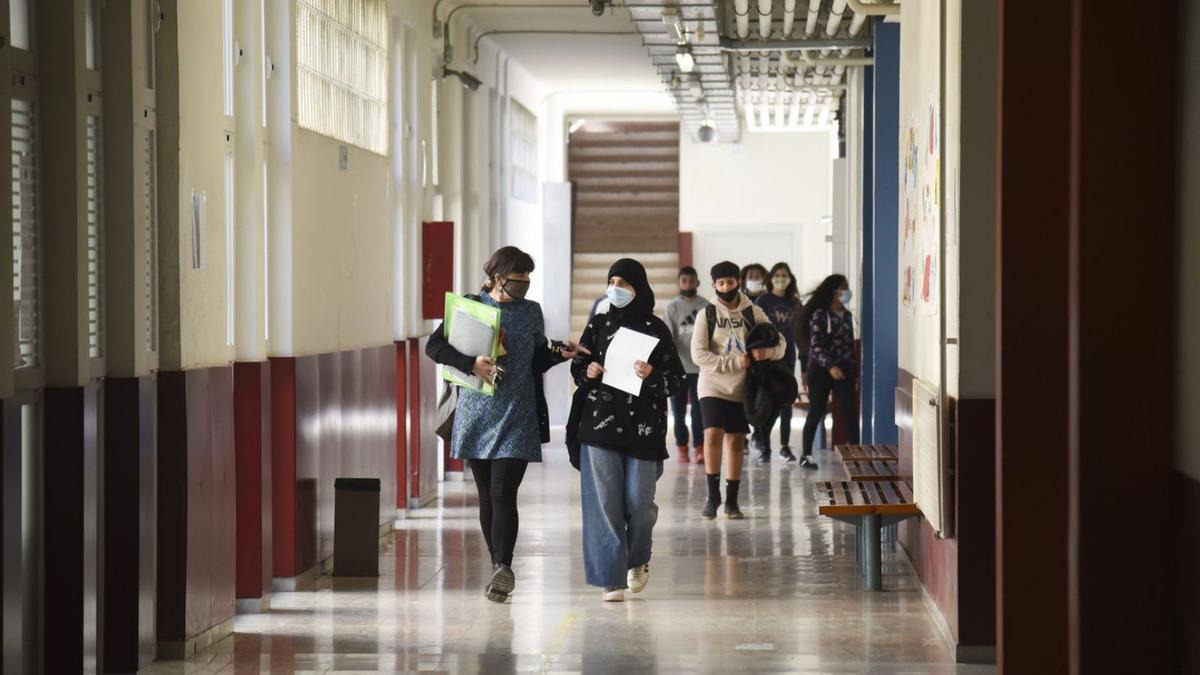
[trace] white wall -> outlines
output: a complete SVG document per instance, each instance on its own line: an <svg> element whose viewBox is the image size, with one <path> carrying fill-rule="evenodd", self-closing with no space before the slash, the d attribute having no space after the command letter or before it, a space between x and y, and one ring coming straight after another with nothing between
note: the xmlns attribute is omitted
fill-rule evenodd
<svg viewBox="0 0 1200 675"><path fill-rule="evenodd" d="M1180 346L1179 367L1176 372L1178 430L1174 466L1194 479L1200 480L1200 418L1195 414L1200 408L1200 343L1196 340L1200 332L1200 193L1194 186L1200 185L1200 10L1194 3L1185 6L1186 24L1183 41L1183 96L1180 186L1192 186L1180 190L1179 305L1179 330L1176 343Z"/></svg>
<svg viewBox="0 0 1200 675"><path fill-rule="evenodd" d="M830 273L830 245L826 241L827 225L821 220L831 216L831 179L832 165L830 132L778 133L746 133L739 144L701 144L686 137L681 141L680 164L680 228L694 233L695 263L704 280L712 264L728 258L741 266L756 261L768 267L781 260L791 265L803 290L809 290Z"/></svg>

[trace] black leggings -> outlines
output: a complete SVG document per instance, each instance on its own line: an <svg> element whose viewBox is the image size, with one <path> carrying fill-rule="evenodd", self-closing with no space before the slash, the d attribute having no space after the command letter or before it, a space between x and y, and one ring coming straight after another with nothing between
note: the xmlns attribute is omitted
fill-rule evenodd
<svg viewBox="0 0 1200 675"><path fill-rule="evenodd" d="M848 442L852 444L859 444L859 429L855 396L855 388L854 373L846 371L844 380L834 380L828 370L813 363L807 374L810 408L806 417L803 433L803 455L811 454L813 443L818 427L822 425L827 412L829 393L833 392L835 401L840 408L846 423Z"/></svg>
<svg viewBox="0 0 1200 675"><path fill-rule="evenodd" d="M479 496L479 512L481 528L494 564L502 563L511 567L519 526L519 518L517 506L517 494L529 463L524 460L506 458L493 460L475 459L469 460Z"/></svg>

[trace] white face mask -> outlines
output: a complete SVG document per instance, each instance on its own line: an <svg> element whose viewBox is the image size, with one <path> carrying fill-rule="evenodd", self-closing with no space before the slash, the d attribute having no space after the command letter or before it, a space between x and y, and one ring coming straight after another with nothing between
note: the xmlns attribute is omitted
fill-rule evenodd
<svg viewBox="0 0 1200 675"><path fill-rule="evenodd" d="M746 290L751 293L758 293L764 290L764 285L763 281L759 280L751 279L746 280Z"/></svg>

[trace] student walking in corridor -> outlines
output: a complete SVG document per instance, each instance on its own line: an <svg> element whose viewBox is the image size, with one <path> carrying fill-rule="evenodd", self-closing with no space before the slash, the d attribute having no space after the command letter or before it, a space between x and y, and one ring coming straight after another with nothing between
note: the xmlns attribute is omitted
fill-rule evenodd
<svg viewBox="0 0 1200 675"><path fill-rule="evenodd" d="M853 316L846 307L852 297L846 277L836 274L829 276L813 291L805 305L804 312L808 320L803 329L810 341L807 378L810 404L803 431L803 448L800 465L814 470L818 466L810 457L817 428L823 425L831 390L847 424L848 442L856 445L859 441L856 389L857 361L855 353Z"/></svg>
<svg viewBox="0 0 1200 675"><path fill-rule="evenodd" d="M693 333L691 356L700 368L698 385L705 431L705 460L708 494L701 516L713 520L722 501L720 490L721 463L724 455L727 478L725 504L726 518L743 519L738 500L748 423L743 406L746 376L751 360L778 360L784 357L786 343L781 335L775 349L761 348L747 354L747 336L754 325L769 322L764 312L739 290L739 270L736 264L726 261L712 266L711 275L717 301L705 310L703 320Z"/></svg>
<svg viewBox="0 0 1200 675"><path fill-rule="evenodd" d="M653 314L655 299L642 264L627 258L616 261L608 272L610 308L592 319L580 337L580 349L589 355L577 357L570 368L578 388L568 432L574 463L581 469L584 559L587 583L604 588L604 601L623 601L625 588L640 593L648 583L653 528L659 511L654 499L656 484L668 455L666 448L667 401L681 386L684 372L672 336L665 323ZM603 383L606 358L611 341L622 328L658 339L647 360L634 362L634 373L642 380L639 393L635 395Z"/></svg>
<svg viewBox="0 0 1200 675"><path fill-rule="evenodd" d="M683 386L672 396L672 409L674 421L674 434L678 462L689 463L689 418L688 411L690 403L690 440L696 451L695 462L703 465L703 426L697 387L699 368L691 358L690 347L693 333L697 320L709 302L698 294L699 282L698 275L694 267L686 266L680 269L677 280L680 294L666 306L666 323L673 337L676 348L685 373Z"/></svg>

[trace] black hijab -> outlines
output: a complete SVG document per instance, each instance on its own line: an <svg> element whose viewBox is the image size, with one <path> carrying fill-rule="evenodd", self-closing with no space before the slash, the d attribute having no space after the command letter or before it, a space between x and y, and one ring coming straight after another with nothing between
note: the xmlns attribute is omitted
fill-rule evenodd
<svg viewBox="0 0 1200 675"><path fill-rule="evenodd" d="M633 300L622 309L610 304L608 315L615 321L622 322L643 317L652 314L655 303L655 299L653 291L649 284L645 270L642 264L633 258L622 258L613 263L608 272L608 280L615 276L620 277L633 287L636 294Z"/></svg>

